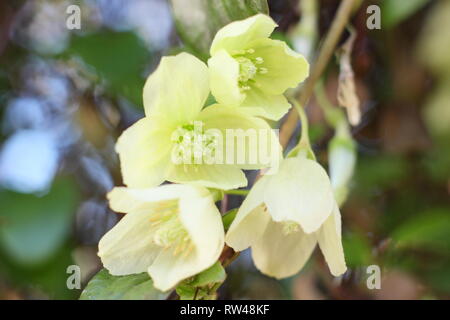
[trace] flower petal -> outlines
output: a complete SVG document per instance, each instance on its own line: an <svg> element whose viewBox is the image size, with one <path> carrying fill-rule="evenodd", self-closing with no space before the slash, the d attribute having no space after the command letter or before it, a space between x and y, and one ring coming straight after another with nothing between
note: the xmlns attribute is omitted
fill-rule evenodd
<svg viewBox="0 0 450 320"><path fill-rule="evenodd" d="M219 145L222 157L222 163L245 169L256 169L265 168L278 165L281 155L281 147L274 130L269 126L267 122L259 118L251 116L242 111L238 108L228 107L216 104L208 107L201 112L198 119L204 122L205 130L218 131L221 141Z"/></svg>
<svg viewBox="0 0 450 320"><path fill-rule="evenodd" d="M188 183L200 186L225 190L233 189L247 186L247 180L244 173L237 167L228 165L202 164L181 164L172 166L168 174L167 180L178 183Z"/></svg>
<svg viewBox="0 0 450 320"><path fill-rule="evenodd" d="M155 287L162 291L167 291L171 289L179 282L204 270L200 268L196 256L192 254L185 256L183 254L175 255L169 250L162 250L151 265L148 267L147 271L152 279Z"/></svg>
<svg viewBox="0 0 450 320"><path fill-rule="evenodd" d="M335 202L330 182L326 172L317 162L304 158L287 158L282 162L279 170L276 174L263 177L268 180L266 190L264 194L264 200L274 221L294 221L300 224L302 228L306 233L311 233L319 229L332 212L335 206Z"/></svg>
<svg viewBox="0 0 450 320"><path fill-rule="evenodd" d="M356 153L354 149L354 146L349 138L346 139L336 136L331 141L329 148L329 171L331 183L333 188L338 205L342 204L346 199L348 191L348 185L355 169L356 159Z"/></svg>
<svg viewBox="0 0 450 320"><path fill-rule="evenodd" d="M201 259L207 258L210 264L206 268L212 265L219 256L224 246L224 232L221 215L215 204L214 200L211 194L206 188L190 186L190 189L185 191L181 196L179 204L181 221L197 248L197 253Z"/></svg>
<svg viewBox="0 0 450 320"><path fill-rule="evenodd" d="M119 155L123 180L127 186L139 188L154 187L164 182L169 162L172 144L170 140L172 128L169 126L165 126L164 120L157 116L142 118L122 133L117 142L116 149Z"/></svg>
<svg viewBox="0 0 450 320"><path fill-rule="evenodd" d="M211 45L210 53L212 57L218 50L224 49L229 51L234 50L239 50L245 48L249 42L255 39L269 37L277 25L269 16L262 14L258 14L243 20L232 22L218 31Z"/></svg>
<svg viewBox="0 0 450 320"><path fill-rule="evenodd" d="M110 206L114 211L127 213L110 231L103 236L99 243L99 250L98 254L105 268L107 268L112 275L123 275L146 272L149 267L160 253L161 248L155 244L153 240L155 228L152 221L151 216L158 210L158 204L161 201L174 200L178 201L181 195L186 193L187 186L179 185L166 185L155 188L147 189L133 189L121 187L114 188L108 195Z"/></svg>
<svg viewBox="0 0 450 320"><path fill-rule="evenodd" d="M234 59L224 50L220 50L208 60L210 80L211 92L218 102L227 106L239 106L246 96L241 93L238 80L239 74L239 63Z"/></svg>
<svg viewBox="0 0 450 320"><path fill-rule="evenodd" d="M315 234L308 235L301 230L287 234L283 233L283 224L272 221L269 222L263 235L252 247L252 255L255 265L262 273L279 279L291 276L300 271L307 261L311 254L317 242Z"/></svg>
<svg viewBox="0 0 450 320"><path fill-rule="evenodd" d="M175 185L170 184L166 185L163 185L159 187L146 189L136 189L121 187L116 187L107 194L110 207L113 211L118 212L131 214L135 212L145 211L148 212L153 210L155 202L178 199L184 191L183 185Z"/></svg>
<svg viewBox="0 0 450 320"><path fill-rule="evenodd" d="M331 148L329 158L329 167L330 177L333 188L337 189L338 188L347 185L352 176L356 160L356 155L354 151L350 148L346 146L342 145L343 146L336 146L335 148Z"/></svg>
<svg viewBox="0 0 450 320"><path fill-rule="evenodd" d="M152 212L141 210L133 214L127 214L108 232L102 237L99 243L99 249L98 254L104 267L113 275L125 275L146 272L148 267L151 265L159 253L161 248L152 242L155 229L152 226L151 218Z"/></svg>
<svg viewBox="0 0 450 320"><path fill-rule="evenodd" d="M326 260L331 272L334 276L338 276L344 273L347 269L345 261L342 243L341 238L341 217L338 206L336 204L332 214L330 216L319 230L317 233L317 237L320 248Z"/></svg>
<svg viewBox="0 0 450 320"><path fill-rule="evenodd" d="M254 185L240 207L235 218L227 232L225 242L236 251L242 251L256 243L263 233L271 219L269 214L267 212L265 206L262 202L262 197L265 186L263 179L261 179Z"/></svg>
<svg viewBox="0 0 450 320"><path fill-rule="evenodd" d="M220 214L215 205L213 199L207 189L190 186L184 192L179 202L180 214L180 220L188 232L196 248L191 253L186 255L182 253L178 255L174 255L169 251L162 251L151 266L149 267L148 271L154 282L155 287L163 291L168 290L176 285L180 281L201 272L214 264L221 254L224 244L224 232Z"/></svg>
<svg viewBox="0 0 450 320"><path fill-rule="evenodd" d="M251 46L255 51L254 56L262 58L264 62L259 66L267 69L267 73L257 73L255 80L258 87L263 91L269 94L281 94L289 88L295 88L300 83L305 80L309 73L309 65L306 59L300 54L289 48L285 42L277 40L267 39L259 39L252 42Z"/></svg>
<svg viewBox="0 0 450 320"><path fill-rule="evenodd" d="M243 102L240 107L241 110L251 115L258 116L273 120L278 120L284 116L288 111L291 107L290 103L287 100L284 95L280 94L276 95L270 95L255 87L252 88L252 89L246 92L246 98Z"/></svg>
<svg viewBox="0 0 450 320"><path fill-rule="evenodd" d="M192 55L185 53L181 53L175 56L163 57L157 69L150 75L145 84L143 93L144 105L146 115L164 114L170 116L174 122L181 124L192 121L202 108L209 94L209 77L207 67L204 63Z"/></svg>

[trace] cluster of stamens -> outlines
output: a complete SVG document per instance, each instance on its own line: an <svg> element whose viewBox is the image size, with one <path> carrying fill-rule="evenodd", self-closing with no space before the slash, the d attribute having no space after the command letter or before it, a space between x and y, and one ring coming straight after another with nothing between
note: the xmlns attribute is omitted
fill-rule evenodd
<svg viewBox="0 0 450 320"><path fill-rule="evenodd" d="M208 163L213 159L217 145L217 137L213 134L203 129L203 124L200 120L195 122L178 127L172 134L172 141L175 145L172 155L172 160L177 164L197 164Z"/></svg>
<svg viewBox="0 0 450 320"><path fill-rule="evenodd" d="M283 221L282 224L282 231L284 235L288 235L299 231L300 230L300 226L297 222L289 221Z"/></svg>
<svg viewBox="0 0 450 320"><path fill-rule="evenodd" d="M291 221L282 221L281 223L280 221L282 228L282 233L287 236L288 235L299 231L300 230L300 226L297 222ZM261 204L262 208L265 213L268 214L268 209L266 205L265 204Z"/></svg>
<svg viewBox="0 0 450 320"><path fill-rule="evenodd" d="M166 250L172 250L173 255L176 256L180 254L184 257L190 254L194 248L194 244L191 240L189 235L181 223L179 215L178 204L176 200L160 203L151 216L152 227L156 228L153 238L154 243Z"/></svg>
<svg viewBox="0 0 450 320"><path fill-rule="evenodd" d="M246 50L238 50L233 52L233 56L239 64L239 78L238 78L240 90L244 92L251 89L250 85L256 81L254 79L257 74L264 74L268 72L267 68L261 66L265 60L261 57L254 57L255 49L248 49Z"/></svg>

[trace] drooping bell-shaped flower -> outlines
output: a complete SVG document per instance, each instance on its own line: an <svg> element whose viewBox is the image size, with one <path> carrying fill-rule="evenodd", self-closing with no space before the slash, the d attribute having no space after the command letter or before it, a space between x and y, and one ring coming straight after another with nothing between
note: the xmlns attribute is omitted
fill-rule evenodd
<svg viewBox="0 0 450 320"><path fill-rule="evenodd" d="M336 134L330 142L329 147L329 170L331 182L338 205L341 205L347 197L350 182L354 172L356 163L356 155L355 144L351 137L348 126L345 122L339 124L336 130Z"/></svg>
<svg viewBox="0 0 450 320"><path fill-rule="evenodd" d="M172 184L149 189L131 189L122 187L114 188L108 195L111 208L116 211L126 213L116 226L103 236L99 243L99 255L105 268L113 275L124 275L148 272L154 283L155 287L163 291L171 289L180 281L196 274L212 266L219 257L224 245L224 232L220 214L209 191L202 187Z"/></svg>
<svg viewBox="0 0 450 320"><path fill-rule="evenodd" d="M298 157L284 159L277 174L262 177L253 187L240 208L235 219L227 232L225 240L228 245L238 252L250 247L252 248L252 256L256 266L261 272L279 279L291 276L299 272L307 261L316 245L318 243L332 274L337 277L346 271L346 267L341 240L341 218L339 209L334 198L330 181L325 171L316 161L310 160L305 157Z"/></svg>
<svg viewBox="0 0 450 320"><path fill-rule="evenodd" d="M123 179L127 187L144 188L154 187L166 180L179 183L191 183L217 189L232 189L247 185L247 181L241 168L254 169L272 166L272 161L280 157L280 148L275 134L264 120L256 118L238 110L217 104L202 109L209 94L209 77L207 67L203 62L189 54L182 53L175 56L163 57L156 71L148 78L144 88L143 98L146 117L142 118L125 131L119 138L116 147L120 160ZM266 144L260 140L239 145L235 140L228 142L229 135L251 132L259 137L265 135L266 140L271 142ZM256 155L253 160L246 156L247 161L231 161L240 152L245 156ZM270 144L264 153L260 148ZM268 157L260 157L261 153Z"/></svg>
<svg viewBox="0 0 450 320"><path fill-rule="evenodd" d="M208 61L211 80L211 92L219 103L229 106L239 106L244 110L254 115L261 116L269 119L278 120L288 111L290 105L283 94L288 88L294 88L309 75L309 64L302 55L293 51L282 41L270 39L269 37L277 25L268 15L259 14L244 20L232 22L218 31L212 43L210 50L211 57Z"/></svg>

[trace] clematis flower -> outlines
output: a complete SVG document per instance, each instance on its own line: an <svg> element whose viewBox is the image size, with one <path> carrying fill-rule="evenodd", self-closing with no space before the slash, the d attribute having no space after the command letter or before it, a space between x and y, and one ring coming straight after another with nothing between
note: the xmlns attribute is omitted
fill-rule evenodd
<svg viewBox="0 0 450 320"><path fill-rule="evenodd" d="M227 143L224 138L227 132L241 131L245 133L249 130L266 132L273 147L268 151L269 155L276 155L275 160L280 154L280 148L276 136L265 121L248 115L240 111L217 104L202 109L209 94L209 80L207 66L192 55L182 53L175 56L163 57L157 69L146 81L143 97L146 117L136 122L119 137L116 147L120 159L122 175L126 185L135 188L143 188L154 187L166 180L179 183L190 183L218 189L234 189L248 184L242 169L253 169L271 166L270 161L257 160L252 163L243 161L239 162L226 161L219 156L238 153L239 144ZM245 154L258 154L260 150L257 143L248 143L243 150Z"/></svg>
<svg viewBox="0 0 450 320"><path fill-rule="evenodd" d="M100 240L98 254L105 268L113 275L124 275L148 272L152 279L156 288L163 291L169 290L182 280L192 276L212 266L219 257L224 245L224 232L220 214L214 203L212 196L206 188L196 186L171 184L149 189L131 189L122 187L114 188L108 195L111 207L114 211L128 213Z"/></svg>
<svg viewBox="0 0 450 320"><path fill-rule="evenodd" d="M318 243L332 274L337 277L346 271L346 267L341 240L341 218L339 209L334 198L330 181L324 169L317 162L304 158L288 158L283 161L277 174L269 176L263 176L252 188L239 210L225 238L226 243L236 251L240 251L252 247L252 256L256 266L261 272L279 279L291 276L300 271Z"/></svg>
<svg viewBox="0 0 450 320"><path fill-rule="evenodd" d="M280 119L289 109L290 105L283 94L288 88L294 88L309 75L309 64L301 54L295 52L288 47L285 42L268 38L277 25L269 16L259 14L244 20L232 22L218 31L212 43L210 50L211 57L208 61L211 80L211 91L218 102L228 106L239 106L251 114L275 120Z"/></svg>

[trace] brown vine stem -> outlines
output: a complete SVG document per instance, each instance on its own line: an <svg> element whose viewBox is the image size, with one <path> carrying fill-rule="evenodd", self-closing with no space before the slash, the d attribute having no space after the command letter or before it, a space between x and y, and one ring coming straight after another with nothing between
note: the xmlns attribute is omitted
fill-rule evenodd
<svg viewBox="0 0 450 320"><path fill-rule="evenodd" d="M342 0L337 13L321 47L320 50L309 77L305 82L303 87L296 98L302 107L306 106L314 91L315 84L321 76L334 52L342 33L344 30L350 18L352 11L355 6L356 0ZM296 128L299 118L296 108L292 108L288 114L286 119L280 129L280 143L284 149L290 140Z"/></svg>

